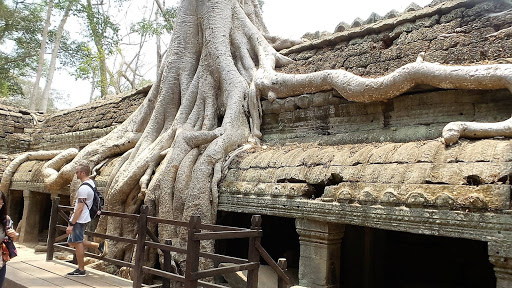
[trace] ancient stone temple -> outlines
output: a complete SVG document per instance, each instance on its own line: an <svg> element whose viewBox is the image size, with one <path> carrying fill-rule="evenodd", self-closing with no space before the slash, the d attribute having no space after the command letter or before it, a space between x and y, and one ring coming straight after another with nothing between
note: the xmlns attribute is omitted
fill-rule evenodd
<svg viewBox="0 0 512 288"><path fill-rule="evenodd" d="M243 152L233 160L219 186L218 224L248 226L251 214L263 215L263 246L274 258L287 257L290 270L296 270L299 284L308 287L512 287L512 221L510 178L512 174L512 140L504 137L483 139L462 139L448 147L440 139L442 129L447 123L456 121L497 122L509 119L512 108L512 96L509 90L447 90L422 85L386 102L362 103L350 102L333 90L262 102L262 145ZM279 52L296 61L279 69L287 73L306 73L329 69L344 69L357 75L370 78L382 76L416 60L421 52L425 61L457 65L512 63L512 5L506 1L436 1L423 8L412 5L403 12L392 11L384 16L374 14L367 20L357 20L351 25L339 23L336 32ZM70 110L50 115L34 115L26 111L0 106L0 122L4 128L0 135L1 171L18 153L39 150L60 150L72 147L81 148L111 131L137 108L150 88L146 87L128 94L109 98ZM61 191L48 191L42 183L41 167L48 160L28 159L14 173L9 192L9 213L21 226L22 241L30 242L45 238L49 214L50 197L58 196L69 202L69 187ZM216 249L237 257L247 251L244 243L218 242ZM115 158L106 162L97 173L96 181L103 190L116 162Z"/></svg>

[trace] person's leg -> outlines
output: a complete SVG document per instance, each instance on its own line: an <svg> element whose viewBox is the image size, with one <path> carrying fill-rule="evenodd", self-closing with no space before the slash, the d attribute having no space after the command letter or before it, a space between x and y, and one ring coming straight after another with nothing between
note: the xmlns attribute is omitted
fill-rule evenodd
<svg viewBox="0 0 512 288"><path fill-rule="evenodd" d="M3 266L0 270L0 288L2 288L6 273L6 264L5 262Z"/></svg>
<svg viewBox="0 0 512 288"><path fill-rule="evenodd" d="M71 235L68 238L68 242L69 246L75 248L75 254L77 259L78 265L78 269L67 274L69 276L85 276L84 261L84 249L83 240L84 234L85 224L80 223L76 223L73 228Z"/></svg>
<svg viewBox="0 0 512 288"><path fill-rule="evenodd" d="M75 252L78 264L78 269L82 271L84 271L85 270L84 265L84 246L82 242L78 242L80 243L76 243L75 248Z"/></svg>
<svg viewBox="0 0 512 288"><path fill-rule="evenodd" d="M81 243L83 243L84 248L91 248L98 249L99 245L99 243L93 242L86 240L85 240Z"/></svg>

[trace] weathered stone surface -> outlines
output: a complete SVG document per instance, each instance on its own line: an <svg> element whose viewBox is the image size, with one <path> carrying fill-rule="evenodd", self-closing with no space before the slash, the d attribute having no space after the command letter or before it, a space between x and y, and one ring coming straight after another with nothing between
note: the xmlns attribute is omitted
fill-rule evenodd
<svg viewBox="0 0 512 288"><path fill-rule="evenodd" d="M510 187L507 185L482 185L478 186L452 185L412 184L407 185L362 183L342 183L335 186L330 186L326 187L322 198L332 198L342 203L379 204L385 206L398 206L402 205L410 207L439 207L452 209L463 208L489 209L498 210L509 209L510 195Z"/></svg>
<svg viewBox="0 0 512 288"><path fill-rule="evenodd" d="M363 25L364 21L360 20L350 28L326 37L304 44L296 46L282 52L297 62L280 69L284 72L293 73L313 72L328 69L344 69L362 76L375 76L384 74L415 60L418 52L425 52L425 61L449 64L458 64L475 63L475 61L490 62L510 57L511 49L509 36L502 38L497 38L490 41L486 36L507 27L507 16L498 14L510 8L510 4L505 1L471 1L458 0L434 3L422 9L415 7L408 10L415 10L400 15L392 13L386 17L388 19L371 24ZM304 51L316 50L315 55L307 58L296 57ZM346 61L349 57L354 57L351 61ZM464 42L470 40L471 46ZM396 62L385 62L390 60L396 60ZM352 52L357 51L356 56Z"/></svg>
<svg viewBox="0 0 512 288"><path fill-rule="evenodd" d="M509 176L512 172L512 164L509 151L512 141L503 139L488 139L472 141L464 140L457 145L446 147L439 141L421 141L405 143L375 143L334 146L322 146L311 144L294 144L244 152L232 164L220 189L221 193L250 196L273 197L279 196L291 198L310 199L314 195L327 202L332 201L370 205L378 203L385 205L403 205L411 207L435 207L453 209L472 208L476 209L507 210L510 206L510 193ZM325 187L323 192L318 191L319 187Z"/></svg>
<svg viewBox="0 0 512 288"><path fill-rule="evenodd" d="M303 183L281 183L277 184L267 183L243 182L223 182L220 186L220 188L224 193L237 194L249 196L270 197L304 198L310 198L314 191L314 190L310 185Z"/></svg>
<svg viewBox="0 0 512 288"><path fill-rule="evenodd" d="M241 154L233 161L220 185L219 210L313 219L320 221L452 237L461 237L486 241L512 237L512 223L510 215L510 181L512 157L512 141L507 139L463 140L447 149L437 138L445 124L452 121L500 121L509 118L512 99L509 91L444 91L420 85L406 94L386 102L365 104L349 102L336 92L330 91L262 102L264 141L268 148L254 148ZM294 64L281 68L281 72L296 73L311 72L326 69L343 69L366 77L381 76L415 60L419 52L426 52L424 60L449 64L509 63L512 52L510 36L485 37L510 25L509 13L502 13L511 7L504 1L458 1L437 1L427 8L398 15L391 12L384 21L360 23L354 28L330 35L314 34L320 38L283 52L295 60ZM0 121L5 128L0 130L0 168L4 168L18 151L82 147L106 134L126 119L145 97L146 90L135 94L111 98L74 109L47 116L42 124L32 125L33 118L24 112L6 108L0 109ZM30 161L20 166L10 188L46 192L38 173L43 162ZM118 160L113 158L100 172L96 179L101 191L105 186Z"/></svg>
<svg viewBox="0 0 512 288"><path fill-rule="evenodd" d="M242 197L221 193L219 201L219 210L226 211L249 213L257 213L282 217L302 217L319 221L346 224L413 233L441 236L473 239L487 242L491 239L512 239L512 222L509 210L504 213L499 212L477 212L467 209L456 211L445 209L430 209L400 206L394 207L379 205L361 205L357 203L325 202L318 200L304 200L300 201L281 198Z"/></svg>
<svg viewBox="0 0 512 288"><path fill-rule="evenodd" d="M32 150L49 150L62 149L72 147L83 147L95 140L107 134L126 119L142 102L151 86L146 86L136 91L123 95L109 97L69 110L60 111L47 117L41 124L32 136L33 139Z"/></svg>
<svg viewBox="0 0 512 288"><path fill-rule="evenodd" d="M435 139L441 136L442 129L449 122L458 121L498 122L510 118L509 112L512 105L512 98L509 91L504 90L492 91L455 91L428 91L405 95L392 99L384 103L351 103L337 97L331 92L327 92L288 98L289 105L296 107L294 111L285 111L279 112L279 103L264 101L262 129L265 140L271 143L308 142L317 142L328 145L368 142L406 142Z"/></svg>

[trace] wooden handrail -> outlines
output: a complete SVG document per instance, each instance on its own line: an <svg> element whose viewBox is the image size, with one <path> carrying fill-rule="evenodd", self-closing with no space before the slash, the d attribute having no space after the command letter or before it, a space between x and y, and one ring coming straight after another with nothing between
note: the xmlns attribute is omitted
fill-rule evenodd
<svg viewBox="0 0 512 288"><path fill-rule="evenodd" d="M137 243L137 239L129 238L118 236L108 235L106 234L93 232L89 231L85 231L85 235L86 235L103 239L107 239L112 240L119 242L124 242L132 244L136 244Z"/></svg>
<svg viewBox="0 0 512 288"><path fill-rule="evenodd" d="M179 253L186 254L187 252L188 251L184 248L177 247L163 244L159 243L146 241L144 245L148 247L160 249L162 251L166 251Z"/></svg>
<svg viewBox="0 0 512 288"><path fill-rule="evenodd" d="M184 283L186 288L195 288L199 286L211 288L222 288L223 286L201 281L201 279L244 270L248 270L248 281L247 288L257 288L258 279L259 261L261 256L275 271L279 277L279 288L285 288L291 286L291 281L285 273L286 267L286 261L281 259L277 265L260 244L262 235L261 224L261 216L255 214L251 221L251 229L208 224L203 224L198 216L192 216L189 222L179 221L148 216L148 207L144 205L141 209L140 215L108 211L102 211L101 216L110 216L136 220L138 233L135 239L87 231L85 235L136 245L135 250L134 263L99 256L85 251L86 256L105 261L115 265L134 269L133 287L138 288L142 287L142 272L164 277L163 288L170 287L170 280ZM236 239L238 238L249 238L249 250L248 259L237 258L219 254L203 252L200 251L200 241L206 240L229 239ZM59 198L55 197L52 201L52 213L50 217L50 222L48 242L47 260L53 259L54 248L61 250L74 251L74 249L54 242L63 240L67 235L56 236L56 230L66 230L66 226L57 224L58 214L68 221L69 217L62 211L73 211L74 207L59 205ZM173 246L171 241L167 239L164 245L148 227L148 223L153 223L186 227L188 231L188 240L186 248ZM144 252L146 247L159 249L164 255L164 263L161 267L165 270L160 270L144 266ZM170 259L170 252L186 254L187 257L185 275L171 273ZM228 262L236 264L228 267L220 267L199 271L199 257L210 259L219 262ZM147 236L153 241L145 241ZM212 232L202 232L204 230Z"/></svg>
<svg viewBox="0 0 512 288"><path fill-rule="evenodd" d="M145 267L145 265L142 269L143 272L166 278L170 279L171 280L183 282L185 281L185 277L184 276L173 273L166 272L161 270L148 267Z"/></svg>
<svg viewBox="0 0 512 288"><path fill-rule="evenodd" d="M197 281L200 286L204 288L226 288L226 286L219 285L212 283L201 281L199 280Z"/></svg>
<svg viewBox="0 0 512 288"><path fill-rule="evenodd" d="M256 243L256 248L262 257L277 274L280 278L284 279L288 285L291 285L291 281L289 278L271 257L261 245L260 243Z"/></svg>
<svg viewBox="0 0 512 288"><path fill-rule="evenodd" d="M166 224L174 226L187 227L188 223L186 222L170 219L160 218L156 217L148 216L148 222L164 224Z"/></svg>
<svg viewBox="0 0 512 288"><path fill-rule="evenodd" d="M102 217L103 216L109 216L120 217L130 219L136 219L140 216L137 214L133 214L118 212L103 210L101 212ZM73 211L74 209L74 207L62 205L59 205L59 209L60 209L63 211Z"/></svg>
<svg viewBox="0 0 512 288"><path fill-rule="evenodd" d="M198 272L192 273L192 279L197 280L199 279L211 277L224 274L229 273L247 270L253 270L258 268L260 264L256 262L252 262L254 263L250 263L230 266L227 267L215 268L204 270Z"/></svg>
<svg viewBox="0 0 512 288"><path fill-rule="evenodd" d="M202 230L206 230L215 232L230 231L242 231L247 230L246 228L234 227L219 225L205 224L201 223L198 228Z"/></svg>
<svg viewBox="0 0 512 288"><path fill-rule="evenodd" d="M59 210L58 212L61 217L67 222L69 222L69 218L70 216L65 214L62 210Z"/></svg>
<svg viewBox="0 0 512 288"><path fill-rule="evenodd" d="M256 231L247 229L243 231L236 231L214 232L206 232L196 233L194 236L194 240L210 240L231 239L243 238L256 237L261 237L262 235L261 231Z"/></svg>

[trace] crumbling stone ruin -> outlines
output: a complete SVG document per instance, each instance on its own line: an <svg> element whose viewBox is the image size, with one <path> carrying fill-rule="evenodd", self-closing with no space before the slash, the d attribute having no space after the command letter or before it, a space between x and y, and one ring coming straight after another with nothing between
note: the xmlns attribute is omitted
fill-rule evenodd
<svg viewBox="0 0 512 288"><path fill-rule="evenodd" d="M218 223L229 225L248 225L248 214L263 214L264 245L274 258L287 256L290 267L298 270L299 285L310 287L436 286L512 287L512 230L510 178L512 171L512 141L505 137L473 139L467 135L450 146L441 140L443 128L450 122L499 122L509 118L512 105L510 90L444 89L418 84L398 97L379 102L357 103L345 99L335 89L283 98L262 100L261 144L241 152L227 161L226 173L218 185ZM385 16L374 15L366 21L359 20L350 25L340 23L335 32L279 52L295 61L275 70L292 74L319 72L328 69L340 69L369 78L380 77L415 61L420 53L424 61L449 65L512 64L512 5L506 1L451 1L435 1L422 9L411 4L402 14L392 11ZM129 94L110 98L51 115L32 115L28 112L1 106L0 119L5 128L0 143L2 172L20 152L80 148L105 135L126 119L142 102L150 87ZM47 226L49 198L58 195L68 201L75 182L61 190L49 191L44 184L41 169L48 160L28 157L15 171L9 186L10 213L16 221L25 221L21 228L22 241L36 241ZM114 157L103 163L96 179L104 191L119 158ZM217 249L235 256L244 252L243 248L218 242Z"/></svg>

